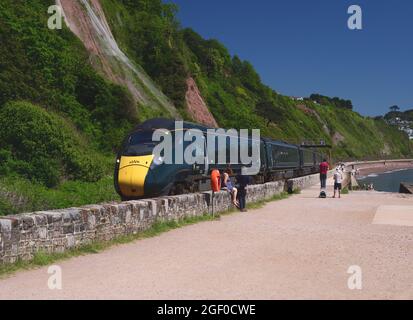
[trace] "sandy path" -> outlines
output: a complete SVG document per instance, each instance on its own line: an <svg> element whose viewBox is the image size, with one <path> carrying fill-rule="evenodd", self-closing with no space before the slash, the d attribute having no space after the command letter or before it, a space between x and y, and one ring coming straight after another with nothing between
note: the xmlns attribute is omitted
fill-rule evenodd
<svg viewBox="0 0 413 320"><path fill-rule="evenodd" d="M272 203L259 210L223 217L221 221L202 223L166 233L158 237L116 247L99 254L84 256L60 263L63 275L63 290L53 291L47 288L47 268L17 274L7 279L0 280L0 298L25 299L58 299L62 298L85 299L264 299L286 299L319 298L323 299L402 298L413 299L413 227L375 225L371 224L377 208L381 205L413 205L413 197L367 192L357 192L340 199L317 199L318 188L314 187L286 200ZM346 284L350 275L346 272L351 265L361 266L363 273L363 289L359 291L349 290Z"/></svg>

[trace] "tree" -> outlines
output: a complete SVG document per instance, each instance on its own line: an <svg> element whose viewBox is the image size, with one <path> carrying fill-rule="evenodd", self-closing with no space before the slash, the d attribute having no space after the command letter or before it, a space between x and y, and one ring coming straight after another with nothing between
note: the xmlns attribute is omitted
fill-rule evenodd
<svg viewBox="0 0 413 320"><path fill-rule="evenodd" d="M400 111L400 109L397 105L393 105L395 106L390 107L390 109L392 112L396 112Z"/></svg>
<svg viewBox="0 0 413 320"><path fill-rule="evenodd" d="M270 122L275 123L283 118L283 111L272 102L270 101L261 101L263 102L259 102L256 106L256 110L258 114L262 117L267 120L267 127L272 123Z"/></svg>
<svg viewBox="0 0 413 320"><path fill-rule="evenodd" d="M351 100L347 100L336 97L331 98L327 96L325 96L318 94L313 94L310 96L310 100L314 101L322 105L329 105L333 106L337 108L352 110L353 110L353 104Z"/></svg>

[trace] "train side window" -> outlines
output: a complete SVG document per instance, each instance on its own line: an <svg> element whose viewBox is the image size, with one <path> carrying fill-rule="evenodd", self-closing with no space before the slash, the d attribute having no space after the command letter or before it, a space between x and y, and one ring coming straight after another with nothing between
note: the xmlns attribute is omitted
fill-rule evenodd
<svg viewBox="0 0 413 320"><path fill-rule="evenodd" d="M223 143L221 147L219 141L220 137L222 140L222 136L217 136L216 141L216 164L217 164L223 167L226 167L227 163L227 143L224 144ZM223 159L222 160L219 156L221 155Z"/></svg>
<svg viewBox="0 0 413 320"><path fill-rule="evenodd" d="M231 152L231 141L229 137L227 137L226 140L226 162L227 164L231 164L230 154Z"/></svg>
<svg viewBox="0 0 413 320"><path fill-rule="evenodd" d="M200 160L202 164L203 163L205 159L206 152L205 145L205 138L206 137L202 136L202 144L196 144L195 147L193 156L197 157L198 159L198 163Z"/></svg>

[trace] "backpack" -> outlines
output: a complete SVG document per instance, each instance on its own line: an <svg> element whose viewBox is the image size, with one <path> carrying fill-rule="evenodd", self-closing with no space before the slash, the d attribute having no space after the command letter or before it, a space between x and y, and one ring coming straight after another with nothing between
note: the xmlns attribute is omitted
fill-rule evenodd
<svg viewBox="0 0 413 320"><path fill-rule="evenodd" d="M325 191L321 191L319 197L320 198L324 199L327 198L327 195Z"/></svg>

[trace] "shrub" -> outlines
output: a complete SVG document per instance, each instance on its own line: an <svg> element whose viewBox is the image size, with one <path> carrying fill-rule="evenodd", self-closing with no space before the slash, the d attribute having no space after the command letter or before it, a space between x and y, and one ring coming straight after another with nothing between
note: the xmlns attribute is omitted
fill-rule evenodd
<svg viewBox="0 0 413 320"><path fill-rule="evenodd" d="M50 187L55 186L63 179L77 179L85 181L96 181L103 176L104 169L103 165L95 151L89 149L86 143L82 141L73 127L67 121L55 114L47 111L40 107L27 102L9 102L0 110L0 149L4 149L0 153L0 161L3 165L1 170L5 173L14 173L44 184Z"/></svg>

